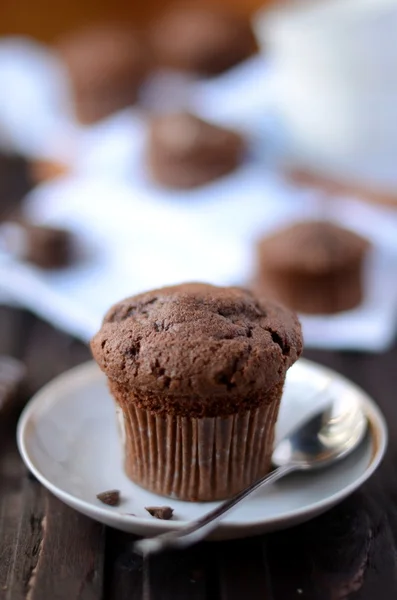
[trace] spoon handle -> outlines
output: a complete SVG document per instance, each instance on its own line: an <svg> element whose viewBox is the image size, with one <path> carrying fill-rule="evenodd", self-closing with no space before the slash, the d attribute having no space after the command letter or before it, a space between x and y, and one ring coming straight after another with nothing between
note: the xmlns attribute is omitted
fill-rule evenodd
<svg viewBox="0 0 397 600"><path fill-rule="evenodd" d="M199 541L208 535L208 533L214 529L221 518L247 497L259 489L276 481L293 471L297 470L296 465L290 464L286 464L276 469L215 508L196 521L194 521L179 529L151 538L142 539L135 543L134 550L142 554L156 553L166 549L185 548Z"/></svg>

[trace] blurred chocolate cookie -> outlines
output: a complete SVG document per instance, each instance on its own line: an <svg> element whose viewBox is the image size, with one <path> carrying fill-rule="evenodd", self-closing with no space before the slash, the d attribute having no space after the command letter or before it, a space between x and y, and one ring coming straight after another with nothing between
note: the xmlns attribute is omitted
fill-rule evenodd
<svg viewBox="0 0 397 600"><path fill-rule="evenodd" d="M308 221L294 224L263 238L258 245L258 270L256 282L257 291L272 295L298 312L309 314L331 314L355 308L363 301L363 274L364 260L370 245L368 241L351 231L332 223L320 221Z"/></svg>
<svg viewBox="0 0 397 600"><path fill-rule="evenodd" d="M50 269L61 268L69 265L73 261L74 249L72 235L66 230L57 227L38 225L22 222L9 222L2 225L0 231L2 242L8 252L19 259L33 264L44 269Z"/></svg>
<svg viewBox="0 0 397 600"><path fill-rule="evenodd" d="M244 144L242 136L236 132L208 123L188 113L177 113L169 115L155 116L149 126L149 134L147 152L147 161L149 170L154 180L166 186L176 188L191 188L205 184L235 170L243 160Z"/></svg>
<svg viewBox="0 0 397 600"><path fill-rule="evenodd" d="M202 75L216 75L236 65L256 52L257 46L255 37L248 19L239 16L219 7L194 5L176 5L163 15L152 27L150 33L150 39L155 59L161 65L175 69Z"/></svg>
<svg viewBox="0 0 397 600"><path fill-rule="evenodd" d="M77 31L66 36L59 40L58 45L60 56L66 68L70 81L76 117L80 122L89 124L102 119L117 111L134 104L137 100L139 89L147 73L149 66L147 45L139 34L127 27L120 25L99 25Z"/></svg>

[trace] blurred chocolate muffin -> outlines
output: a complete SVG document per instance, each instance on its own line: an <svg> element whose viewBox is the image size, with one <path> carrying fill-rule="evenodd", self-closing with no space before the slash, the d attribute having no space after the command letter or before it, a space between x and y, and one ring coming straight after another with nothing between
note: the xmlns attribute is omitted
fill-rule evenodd
<svg viewBox="0 0 397 600"><path fill-rule="evenodd" d="M134 104L137 100L139 89L147 73L149 67L148 52L147 47L139 34L125 26L119 25L102 25L80 30L63 37L58 43L59 53L68 73L72 92L76 117L80 122L88 124L103 119L114 112Z"/></svg>
<svg viewBox="0 0 397 600"><path fill-rule="evenodd" d="M149 135L147 151L147 161L149 170L154 180L166 186L176 188L193 188L207 183L231 172L237 168L243 159L244 143L242 136L235 132L206 122L188 113L176 113L171 115L156 116L152 120L149 127Z"/></svg>
<svg viewBox="0 0 397 600"><path fill-rule="evenodd" d="M31 263L43 269L54 269L66 267L73 262L74 254L74 246L72 236L70 232L62 228L43 225L37 225L20 220L1 224L0 231L2 238L2 242L6 250L17 259Z"/></svg>
<svg viewBox="0 0 397 600"><path fill-rule="evenodd" d="M150 38L155 58L161 65L175 69L202 75L216 75L234 66L256 52L257 46L255 37L248 19L241 17L217 7L192 5L188 6L178 5L172 8L159 19L153 26L150 33Z"/></svg>
<svg viewBox="0 0 397 600"><path fill-rule="evenodd" d="M298 312L309 314L331 314L355 308L363 301L363 272L364 260L370 243L353 232L331 223L318 221L309 221L296 223L261 240L258 246L258 270L256 284L257 290L267 294L271 292L273 296Z"/></svg>

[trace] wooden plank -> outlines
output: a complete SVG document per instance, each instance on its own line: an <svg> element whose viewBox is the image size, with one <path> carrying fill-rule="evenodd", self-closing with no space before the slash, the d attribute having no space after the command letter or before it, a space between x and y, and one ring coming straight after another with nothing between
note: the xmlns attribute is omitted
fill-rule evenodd
<svg viewBox="0 0 397 600"><path fill-rule="evenodd" d="M217 558L217 571L219 579L220 600L241 600L245 598L252 600L273 600L267 561L266 544L266 537L226 542L217 545L215 551Z"/></svg>
<svg viewBox="0 0 397 600"><path fill-rule="evenodd" d="M20 460L16 452L9 452L9 447L12 442L13 435L14 423L7 422L7 423L2 422L0 430L0 545L0 599L5 600L7 594L10 589L10 584L14 563L14 555L18 532L18 524L20 515L22 511L22 497L21 493L22 479L22 468Z"/></svg>
<svg viewBox="0 0 397 600"><path fill-rule="evenodd" d="M44 517L44 490L32 481L23 481L19 494L15 497L8 493L3 504L1 527L5 532L7 540L4 544L3 535L1 543L2 551L5 561L1 568L1 585L0 598L7 600L21 600L27 598L39 555L42 538L42 525Z"/></svg>
<svg viewBox="0 0 397 600"><path fill-rule="evenodd" d="M32 478L28 477L17 450L15 442L15 420L2 423L0 438L0 600L100 600L102 596L104 548L104 528L61 503ZM0 351L22 358L28 368L28 390L32 393L54 376L89 356L88 349L29 314L12 309L0 308Z"/></svg>
<svg viewBox="0 0 397 600"><path fill-rule="evenodd" d="M396 596L397 584L396 555L395 544L388 519L379 506L371 503L368 496L363 493L358 493L330 512L306 525L271 536L269 542L269 561L271 570L273 591L275 600L294 600L300 597L311 600L346 600L358 592L361 600L373 600L378 597L384 600L393 600Z"/></svg>
<svg viewBox="0 0 397 600"><path fill-rule="evenodd" d="M0 353L12 355L16 358L21 358L24 353L24 344L26 337L29 333L33 318L27 313L14 308L4 306L0 306Z"/></svg>
<svg viewBox="0 0 397 600"><path fill-rule="evenodd" d="M44 489L35 482L26 478L26 472L16 448L15 439L15 422L9 420L1 423L0 442L0 479L1 483L0 492L0 600L7 600L14 598L25 598L28 584L37 561L38 550L41 538L41 524L44 514L43 505ZM22 544L24 552L20 553Z"/></svg>
<svg viewBox="0 0 397 600"><path fill-rule="evenodd" d="M142 558L133 552L133 544L136 538L131 535L108 528L106 535L105 585L105 596L106 600L142 600L143 596L143 562Z"/></svg>
<svg viewBox="0 0 397 600"><path fill-rule="evenodd" d="M372 544L373 528L380 514L377 507L373 508L367 500L365 494L357 493L329 512L306 524L269 536L268 545L268 557L272 580L272 586L275 600L287 600L301 597L316 600L325 600L345 597L344 592L349 588L362 588L365 573L368 565L370 548Z"/></svg>
<svg viewBox="0 0 397 600"><path fill-rule="evenodd" d="M394 517L391 516L390 498L387 498L385 505L388 507L374 529L373 534L373 540L371 545L364 583L359 596L360 600L371 600L375 599L390 600L395 600L397 593L397 555L396 546L397 524L397 512L394 505Z"/></svg>
<svg viewBox="0 0 397 600"><path fill-rule="evenodd" d="M377 597L387 600L396 598L397 582L396 558L397 522L397 513L393 499L397 499L397 409L394 397L397 381L396 363L397 353L394 349L380 356L371 354L353 353L308 352L307 356L336 370L355 381L375 397L384 412L390 428L390 441L388 451L382 466L365 486L341 504L321 517L299 527L269 536L267 547L272 586L275 600L292 600L300 597L311 600L346 600L352 596L366 600L372 600Z"/></svg>
<svg viewBox="0 0 397 600"><path fill-rule="evenodd" d="M30 330L25 337L23 359L27 368L28 376L28 393L32 394L50 380L67 370L91 358L91 354L88 346L74 340L68 335L55 329L49 324L31 317L33 320Z"/></svg>
<svg viewBox="0 0 397 600"><path fill-rule="evenodd" d="M28 477L15 447L13 430L8 428L7 441L1 445L0 476L1 483L0 494L0 600L100 600L102 596L102 565L104 553L104 538L102 526L68 508L47 492L39 483Z"/></svg>
<svg viewBox="0 0 397 600"><path fill-rule="evenodd" d="M53 600L98 600L102 599L103 577L104 543L104 527L88 518L67 507L50 494L46 493L45 513L41 525L41 542L39 547L37 564L28 584L28 593L25 600L42 600L47 598ZM14 596L9 599L14 600Z"/></svg>
<svg viewBox="0 0 397 600"><path fill-rule="evenodd" d="M136 538L132 535L108 529L107 534L107 547L105 571L105 596L107 600L187 600L208 600L207 589L208 582L207 573L207 566L208 550L207 545L201 545L183 552L172 552L145 559L133 552L133 544Z"/></svg>
<svg viewBox="0 0 397 600"><path fill-rule="evenodd" d="M207 544L201 544L185 551L171 552L156 556L144 561L143 596L142 600L207 600L208 596L208 549Z"/></svg>

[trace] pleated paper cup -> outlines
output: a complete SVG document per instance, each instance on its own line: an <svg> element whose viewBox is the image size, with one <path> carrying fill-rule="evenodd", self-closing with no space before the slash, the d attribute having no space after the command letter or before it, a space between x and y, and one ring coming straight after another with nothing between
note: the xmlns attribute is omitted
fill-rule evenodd
<svg viewBox="0 0 397 600"><path fill-rule="evenodd" d="M121 403L117 402L117 393L111 384L112 393L115 397L120 418L125 455L125 471L129 478L137 484L157 494L188 501L211 501L224 499L240 491L270 471L275 429L283 386L283 381L267 393L262 405L255 409L242 411L230 416L191 418L185 416L157 414L137 406L132 395L130 402L125 402L125 395Z"/></svg>

